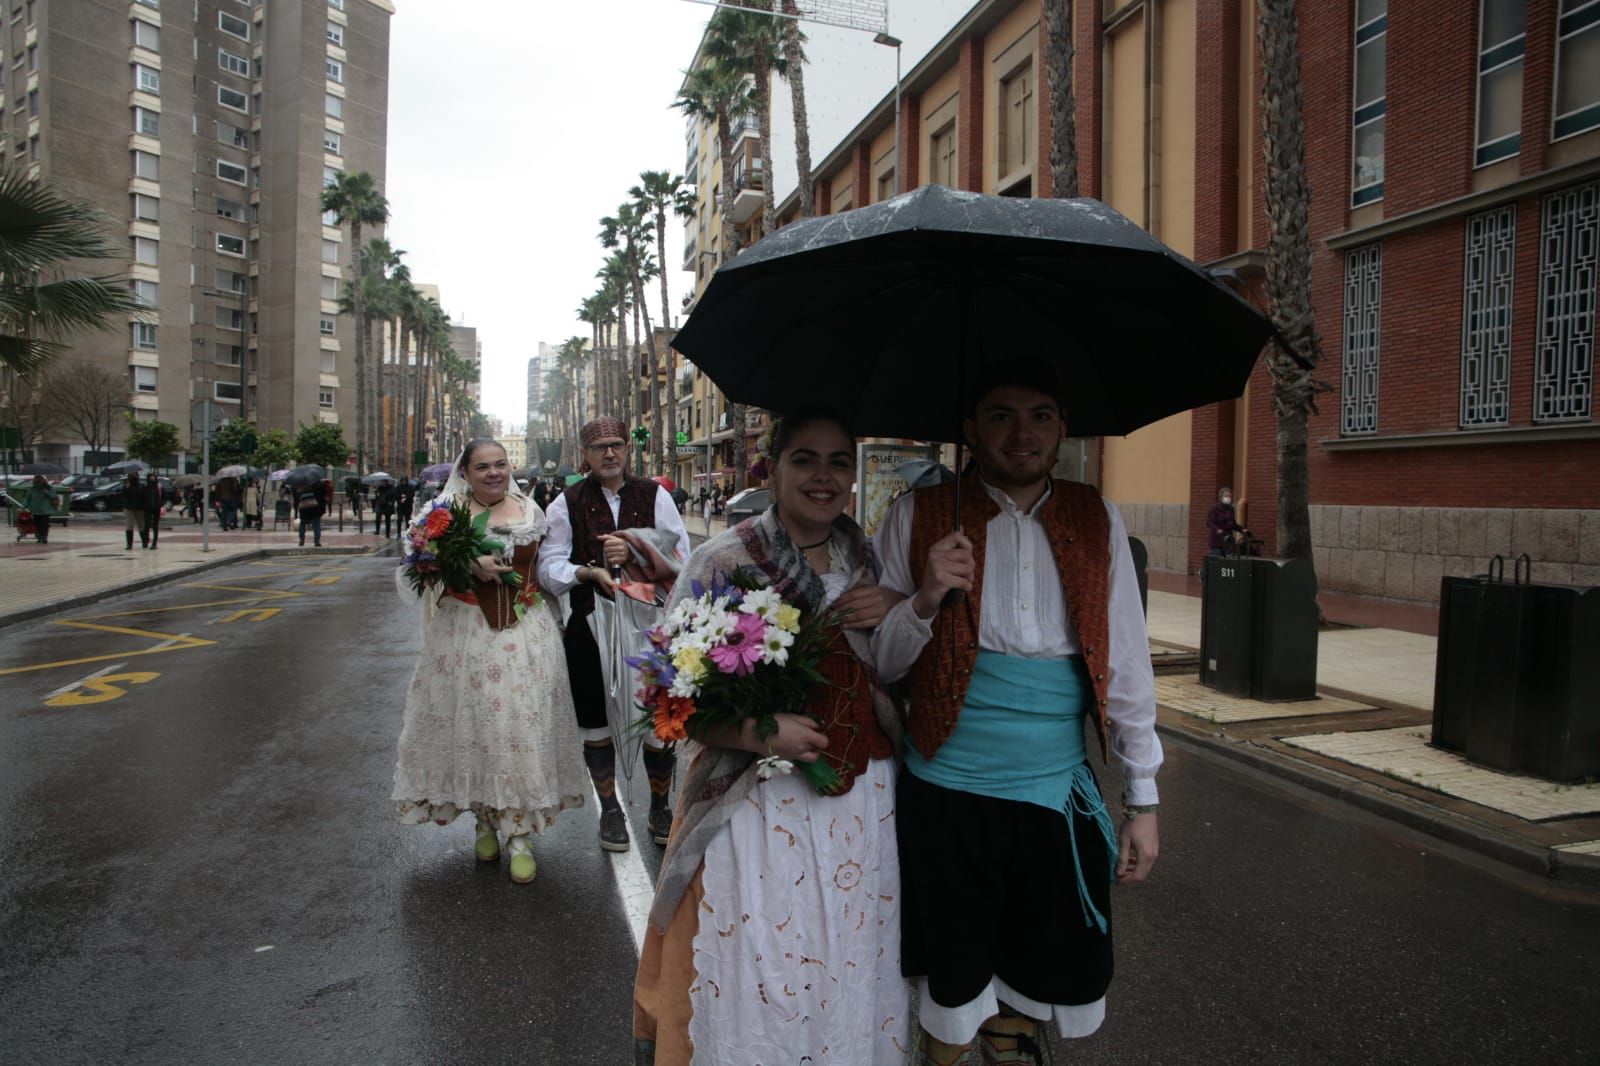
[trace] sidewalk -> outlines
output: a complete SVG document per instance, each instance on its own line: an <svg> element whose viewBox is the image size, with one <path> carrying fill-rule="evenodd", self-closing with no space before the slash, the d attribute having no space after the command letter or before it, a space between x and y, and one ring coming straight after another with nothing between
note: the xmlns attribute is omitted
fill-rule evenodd
<svg viewBox="0 0 1600 1066"><path fill-rule="evenodd" d="M1148 625L1156 670L1160 730L1523 868L1600 886L1600 784L1564 784L1486 769L1430 745L1436 650L1436 610L1349 597L1323 597L1323 610L1335 627L1319 633L1316 701L1268 703L1225 696L1198 684L1201 603L1196 580L1152 573ZM1356 627L1361 619L1378 618L1406 628Z"/></svg>
<svg viewBox="0 0 1600 1066"><path fill-rule="evenodd" d="M53 526L48 544L38 545L31 538L17 542L14 528L0 525L0 628L161 583L169 579L268 554L351 554L375 550L387 542L371 533L356 533L354 523L347 520L344 533L325 522L321 548L299 548L298 535L287 528L221 532L214 523L209 527L210 552L203 551L201 527L186 520L163 525L156 550L143 550L136 535L132 551L125 548L126 539L122 521L75 518L65 526Z"/></svg>

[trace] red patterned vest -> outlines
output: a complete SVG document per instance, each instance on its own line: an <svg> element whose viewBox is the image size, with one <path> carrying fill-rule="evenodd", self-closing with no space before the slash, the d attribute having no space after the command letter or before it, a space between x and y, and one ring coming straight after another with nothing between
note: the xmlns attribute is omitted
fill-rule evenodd
<svg viewBox="0 0 1600 1066"><path fill-rule="evenodd" d="M853 787L855 777L866 769L869 760L895 756L894 742L879 725L873 706L873 676L844 639L842 632L835 632L835 644L817 665L826 682L814 685L808 694L807 711L819 719L819 729L828 737L828 746L821 755L839 774L842 784L837 794L842 795Z"/></svg>
<svg viewBox="0 0 1600 1066"><path fill-rule="evenodd" d="M973 544L976 563L972 592L954 606L942 608L932 621L932 635L908 677L909 691L908 740L922 756L931 759L953 730L964 702L978 652L987 526L1001 510L976 476L968 476L962 485L962 529ZM1094 720L1105 756L1109 611L1109 517L1097 489L1081 483L1053 479L1051 495L1041 512L1069 611L1091 679L1096 702ZM916 491L909 550L910 572L919 583L931 545L953 529L955 510L954 482Z"/></svg>
<svg viewBox="0 0 1600 1066"><path fill-rule="evenodd" d="M564 490L572 536L572 550L568 560L579 565L598 564L604 555L600 538L621 529L653 528L655 524L655 499L660 487L655 481L627 475L620 491L619 524L614 521L599 480L591 475ZM570 602L574 618L583 618L592 612L595 594L593 585L581 582L570 591Z"/></svg>

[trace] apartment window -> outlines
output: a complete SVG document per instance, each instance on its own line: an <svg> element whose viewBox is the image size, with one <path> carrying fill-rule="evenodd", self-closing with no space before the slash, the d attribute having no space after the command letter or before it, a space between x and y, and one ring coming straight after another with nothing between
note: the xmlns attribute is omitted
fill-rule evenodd
<svg viewBox="0 0 1600 1066"><path fill-rule="evenodd" d="M41 99L39 90L35 89L27 92L27 106L29 117L36 117L40 114Z"/></svg>
<svg viewBox="0 0 1600 1066"><path fill-rule="evenodd" d="M1600 181L1547 194L1543 199L1538 314L1535 342L1534 420L1542 422L1589 418L1592 411L1596 317L1596 278L1600 265Z"/></svg>
<svg viewBox="0 0 1600 1066"><path fill-rule="evenodd" d="M132 217L136 220L154 222L159 220L159 198L143 194L132 194L131 200L132 206Z"/></svg>
<svg viewBox="0 0 1600 1066"><path fill-rule="evenodd" d="M223 106L248 114L249 110L249 101L246 94L219 84L217 91L218 102Z"/></svg>
<svg viewBox="0 0 1600 1066"><path fill-rule="evenodd" d="M242 399L242 386L236 382L225 382L219 381L214 383L214 399L218 401L237 403Z"/></svg>
<svg viewBox="0 0 1600 1066"><path fill-rule="evenodd" d="M158 390L157 368L140 366L131 368L133 391L142 394L155 394Z"/></svg>
<svg viewBox="0 0 1600 1066"><path fill-rule="evenodd" d="M319 388L319 407L329 409L334 407L334 390L327 388Z"/></svg>
<svg viewBox="0 0 1600 1066"><path fill-rule="evenodd" d="M134 45L159 54L159 28L141 20L135 19L133 23Z"/></svg>
<svg viewBox="0 0 1600 1066"><path fill-rule="evenodd" d="M222 11L218 11L218 28L224 32L246 41L250 40L250 25L247 21Z"/></svg>
<svg viewBox="0 0 1600 1066"><path fill-rule="evenodd" d="M334 317L323 315L319 317L319 333L324 336L334 336L336 325Z"/></svg>
<svg viewBox="0 0 1600 1066"><path fill-rule="evenodd" d="M246 290L246 275L235 271L220 268L214 270L214 287L220 290L225 290L243 294Z"/></svg>
<svg viewBox="0 0 1600 1066"><path fill-rule="evenodd" d="M1525 0L1481 0L1478 63L1476 165L1482 165L1515 155L1519 152L1525 34Z"/></svg>
<svg viewBox="0 0 1600 1066"><path fill-rule="evenodd" d="M882 202L891 198L895 195L895 173L892 169L879 176L878 183L877 202Z"/></svg>
<svg viewBox="0 0 1600 1066"><path fill-rule="evenodd" d="M339 47L343 47L343 27L331 22L326 26L326 38L329 43Z"/></svg>
<svg viewBox="0 0 1600 1066"><path fill-rule="evenodd" d="M133 237L134 260L140 264L154 265L158 264L159 242L154 239L142 237Z"/></svg>
<svg viewBox="0 0 1600 1066"><path fill-rule="evenodd" d="M216 214L221 217L240 222L245 221L245 204L222 197L218 197L216 201Z"/></svg>
<svg viewBox="0 0 1600 1066"><path fill-rule="evenodd" d="M1600 126L1600 0L1562 0L1559 13L1553 138L1562 138Z"/></svg>
<svg viewBox="0 0 1600 1066"><path fill-rule="evenodd" d="M1370 434L1376 431L1379 375L1381 272L1381 244L1375 243L1347 251L1345 258L1343 368L1341 407L1341 434L1346 435Z"/></svg>
<svg viewBox="0 0 1600 1066"><path fill-rule="evenodd" d="M40 136L35 135L29 138L28 145L28 156L31 162L37 162L40 158L40 149L41 143Z"/></svg>
<svg viewBox="0 0 1600 1066"><path fill-rule="evenodd" d="M325 239L322 241L321 258L324 263L337 263L339 260L339 242Z"/></svg>
<svg viewBox="0 0 1600 1066"><path fill-rule="evenodd" d="M159 180L159 157L151 153L136 150L132 152L134 172L137 177L150 180Z"/></svg>
<svg viewBox="0 0 1600 1066"><path fill-rule="evenodd" d="M1022 170L1031 168L1037 137L1037 104L1034 94L1034 77L1031 61L1001 82L999 126L999 176L1003 178Z"/></svg>
<svg viewBox="0 0 1600 1066"><path fill-rule="evenodd" d="M145 6L158 11L160 6L159 0L135 0L135 2L143 6Z"/></svg>
<svg viewBox="0 0 1600 1066"><path fill-rule="evenodd" d="M250 64L247 58L219 48L218 53L218 63L219 67L241 77L248 77L250 73Z"/></svg>
<svg viewBox="0 0 1600 1066"><path fill-rule="evenodd" d="M343 69L343 63L330 57L325 59L325 72L328 79L334 82L342 84L343 79L342 75Z"/></svg>
<svg viewBox="0 0 1600 1066"><path fill-rule="evenodd" d="M216 238L216 248L219 253L243 257L245 252L245 242L243 238L229 234L217 233Z"/></svg>
<svg viewBox="0 0 1600 1066"><path fill-rule="evenodd" d="M321 279L321 288L320 293L321 299L333 301L339 298L339 278L324 276Z"/></svg>
<svg viewBox="0 0 1600 1066"><path fill-rule="evenodd" d="M321 351L320 368L320 373L332 375L337 373L337 353L330 351Z"/></svg>
<svg viewBox="0 0 1600 1066"><path fill-rule="evenodd" d="M1353 106L1354 150L1352 205L1357 207L1383 198L1384 142L1386 98L1386 18L1387 0L1357 0L1357 24L1355 32L1355 92Z"/></svg>
<svg viewBox="0 0 1600 1066"><path fill-rule="evenodd" d="M250 140L249 133L245 130L227 123L217 121L216 128L218 141L245 150L250 150Z"/></svg>
<svg viewBox="0 0 1600 1066"><path fill-rule="evenodd" d="M130 287L136 302L144 307L154 308L159 306L159 286L156 282L140 279L135 279L130 282Z"/></svg>
<svg viewBox="0 0 1600 1066"><path fill-rule="evenodd" d="M330 93L325 95L325 114L334 118L342 118L342 107L343 99Z"/></svg>
<svg viewBox="0 0 1600 1066"><path fill-rule="evenodd" d="M336 185L341 172L336 168L325 166L323 173L323 186L326 187Z"/></svg>
<svg viewBox="0 0 1600 1066"><path fill-rule="evenodd" d="M213 308L215 325L220 328L238 331L242 331L243 315L237 307L218 306Z"/></svg>
<svg viewBox="0 0 1600 1066"><path fill-rule="evenodd" d="M135 89L155 95L159 95L160 89L160 82L159 71L142 64L134 64L135 82Z"/></svg>
<svg viewBox="0 0 1600 1066"><path fill-rule="evenodd" d="M328 6L341 11L345 11L345 0L328 0Z"/></svg>
<svg viewBox="0 0 1600 1066"><path fill-rule="evenodd" d="M218 343L214 349L214 362L221 365L236 367L242 365L243 357L243 346L238 344ZM235 385L235 390L239 386Z"/></svg>
<svg viewBox="0 0 1600 1066"><path fill-rule="evenodd" d="M154 324L137 322L132 324L132 343L135 348L147 350L154 350L158 349L157 336L157 328Z"/></svg>
<svg viewBox="0 0 1600 1066"><path fill-rule="evenodd" d="M29 72L38 70L37 49L37 45L29 45L26 50L27 69Z"/></svg>
<svg viewBox="0 0 1600 1066"><path fill-rule="evenodd" d="M337 227L342 223L337 211L324 211L321 216L322 224L329 227Z"/></svg>
<svg viewBox="0 0 1600 1066"><path fill-rule="evenodd" d="M931 183L953 188L956 183L956 127L952 121L931 137L931 160L932 166Z"/></svg>
<svg viewBox="0 0 1600 1066"><path fill-rule="evenodd" d="M324 138L324 149L328 152L337 155L342 154L342 138L340 134L332 130L325 129Z"/></svg>
<svg viewBox="0 0 1600 1066"><path fill-rule="evenodd" d="M159 137L159 113L143 107L133 107L134 132L152 137Z"/></svg>
<svg viewBox="0 0 1600 1066"><path fill-rule="evenodd" d="M1463 324L1460 421L1462 427L1506 424L1509 420L1509 399L1516 207L1508 206L1467 218L1463 303Z"/></svg>

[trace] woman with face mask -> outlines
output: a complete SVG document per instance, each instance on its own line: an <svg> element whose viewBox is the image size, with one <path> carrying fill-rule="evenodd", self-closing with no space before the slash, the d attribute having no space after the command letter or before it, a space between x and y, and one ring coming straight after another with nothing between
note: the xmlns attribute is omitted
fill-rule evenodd
<svg viewBox="0 0 1600 1066"><path fill-rule="evenodd" d="M1237 522L1231 488L1225 486L1220 489L1217 502L1210 508L1207 519L1208 539L1208 555L1222 555L1234 547L1242 532Z"/></svg>

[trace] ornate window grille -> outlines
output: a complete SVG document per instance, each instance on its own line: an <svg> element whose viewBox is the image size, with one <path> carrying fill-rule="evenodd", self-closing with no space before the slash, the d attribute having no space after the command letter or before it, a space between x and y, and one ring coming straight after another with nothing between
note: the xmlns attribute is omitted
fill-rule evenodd
<svg viewBox="0 0 1600 1066"><path fill-rule="evenodd" d="M1509 397L1516 213L1514 205L1470 217L1467 222L1464 280L1460 426L1503 425L1509 421Z"/></svg>
<svg viewBox="0 0 1600 1066"><path fill-rule="evenodd" d="M1373 434L1377 429L1381 284L1381 244L1375 243L1347 251L1345 262L1343 365L1341 407L1341 435Z"/></svg>
<svg viewBox="0 0 1600 1066"><path fill-rule="evenodd" d="M1539 313L1535 349L1534 420L1539 422L1589 418L1592 409L1597 287L1597 246L1600 242L1600 181L1549 193L1543 200L1539 289Z"/></svg>

